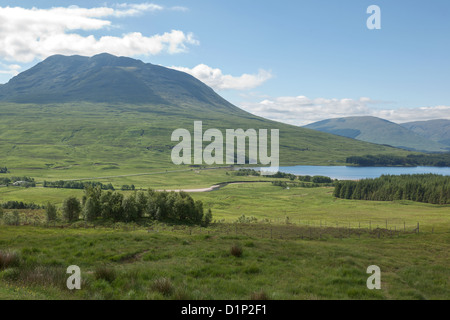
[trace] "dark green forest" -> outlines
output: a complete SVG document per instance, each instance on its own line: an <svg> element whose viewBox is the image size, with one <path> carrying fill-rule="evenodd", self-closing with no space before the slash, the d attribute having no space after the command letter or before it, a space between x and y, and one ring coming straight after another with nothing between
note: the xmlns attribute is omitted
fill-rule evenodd
<svg viewBox="0 0 450 320"><path fill-rule="evenodd" d="M403 175L399 176L389 175L383 175L382 177L374 179L366 179L358 181L340 181L335 183L334 197L345 199L364 200L383 201L406 200L435 204L450 204L450 177L446 176L431 174L421 174L419 175Z"/></svg>
<svg viewBox="0 0 450 320"><path fill-rule="evenodd" d="M393 155L376 155L354 156L349 157L345 160L347 164L354 164L360 166L365 166L369 167L374 166L422 166L445 167L450 167L450 153L443 153L441 154L420 154L416 155L412 154L405 157Z"/></svg>
<svg viewBox="0 0 450 320"><path fill-rule="evenodd" d="M96 182L88 181L90 182L72 181L65 181L62 180L58 181L51 182L47 181L44 181L43 186L45 188L56 188L77 189L84 189L88 187L94 187L98 186L103 190L115 190L112 184L110 183L106 185L101 183L102 182Z"/></svg>

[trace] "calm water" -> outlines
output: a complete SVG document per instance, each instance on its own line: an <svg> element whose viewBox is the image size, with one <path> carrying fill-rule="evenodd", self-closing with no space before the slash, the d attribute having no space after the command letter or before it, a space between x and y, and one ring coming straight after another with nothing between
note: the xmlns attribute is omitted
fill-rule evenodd
<svg viewBox="0 0 450 320"><path fill-rule="evenodd" d="M450 176L450 167L375 167L356 167L334 166L293 166L289 167L280 167L281 172L289 173L299 175L308 175L312 176L319 175L330 177L334 179L345 180L355 180L367 178L377 178L384 174L396 175L407 174L422 174L431 173Z"/></svg>

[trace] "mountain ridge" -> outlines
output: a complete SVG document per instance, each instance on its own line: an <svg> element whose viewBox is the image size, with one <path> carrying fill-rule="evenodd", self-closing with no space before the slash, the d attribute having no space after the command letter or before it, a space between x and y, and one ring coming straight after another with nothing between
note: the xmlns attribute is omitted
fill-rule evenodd
<svg viewBox="0 0 450 320"><path fill-rule="evenodd" d="M431 140L439 143L444 144L450 147L450 120L444 119L434 119L436 120L422 121L417 121L413 122L403 123L401 125L409 130L410 130L421 136Z"/></svg>
<svg viewBox="0 0 450 320"><path fill-rule="evenodd" d="M371 116L359 116L355 117L348 117L329 119L324 120L304 126L306 128L359 140L384 145L388 145L412 151L435 152L443 152L447 151L446 146L436 141L431 140L414 132L403 126L387 120Z"/></svg>
<svg viewBox="0 0 450 320"><path fill-rule="evenodd" d="M0 101L20 103L63 103L76 101L118 103L177 105L192 101L201 102L210 106L220 106L233 111L238 109L217 94L213 90L194 77L186 73L126 57L119 57L106 53L102 53L92 57L53 55L29 69L12 78L9 82L0 86Z"/></svg>

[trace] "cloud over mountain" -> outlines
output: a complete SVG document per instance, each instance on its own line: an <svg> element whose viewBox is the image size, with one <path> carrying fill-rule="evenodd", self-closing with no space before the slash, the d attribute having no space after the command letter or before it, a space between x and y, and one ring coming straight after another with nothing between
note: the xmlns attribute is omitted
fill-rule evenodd
<svg viewBox="0 0 450 320"><path fill-rule="evenodd" d="M92 34L96 31L114 27L112 19L135 16L149 12L164 11L164 7L149 3L142 4L121 4L111 7L82 8L75 6L45 9L13 7L0 7L0 59L24 63L47 57L54 54L62 54L71 55L75 54L90 55L106 52L117 55L129 56L144 55L155 55L163 53L175 54L186 51L189 45L199 44L192 33L186 33L180 30L173 30L160 34L156 34L148 36L138 32L127 33L120 36L111 36L105 35L97 37Z"/></svg>
<svg viewBox="0 0 450 320"><path fill-rule="evenodd" d="M172 67L170 68L190 74L206 84L216 90L246 90L255 88L261 85L272 77L272 74L268 71L262 69L256 74L244 74L240 76L224 75L221 69L210 67L204 64L200 64L191 69L184 67Z"/></svg>
<svg viewBox="0 0 450 320"><path fill-rule="evenodd" d="M379 101L364 97L359 99L333 99L317 98L313 99L303 96L287 97L267 98L258 102L244 102L238 105L245 110L254 114L274 120L296 125L304 125L325 119L334 118L356 116L373 116L399 123L411 121L439 119L450 119L450 106L436 106L413 108L383 109L375 107Z"/></svg>

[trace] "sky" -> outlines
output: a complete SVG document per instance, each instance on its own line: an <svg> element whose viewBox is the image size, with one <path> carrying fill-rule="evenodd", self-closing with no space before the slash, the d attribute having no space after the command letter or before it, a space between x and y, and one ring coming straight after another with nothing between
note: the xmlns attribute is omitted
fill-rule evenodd
<svg viewBox="0 0 450 320"><path fill-rule="evenodd" d="M399 123L442 118L450 119L450 0L419 1L415 0L258 0L156 0L151 2L136 0L111 2L99 1L68 1L64 0L14 1L2 0L0 4L0 83L6 83L14 76L54 54L91 56L103 52L130 57L190 73L213 88L218 93L237 106L259 116L295 125L304 125L329 118L352 116L376 116ZM366 22L372 15L366 11L370 5L378 5L381 13L381 29L369 29Z"/></svg>

